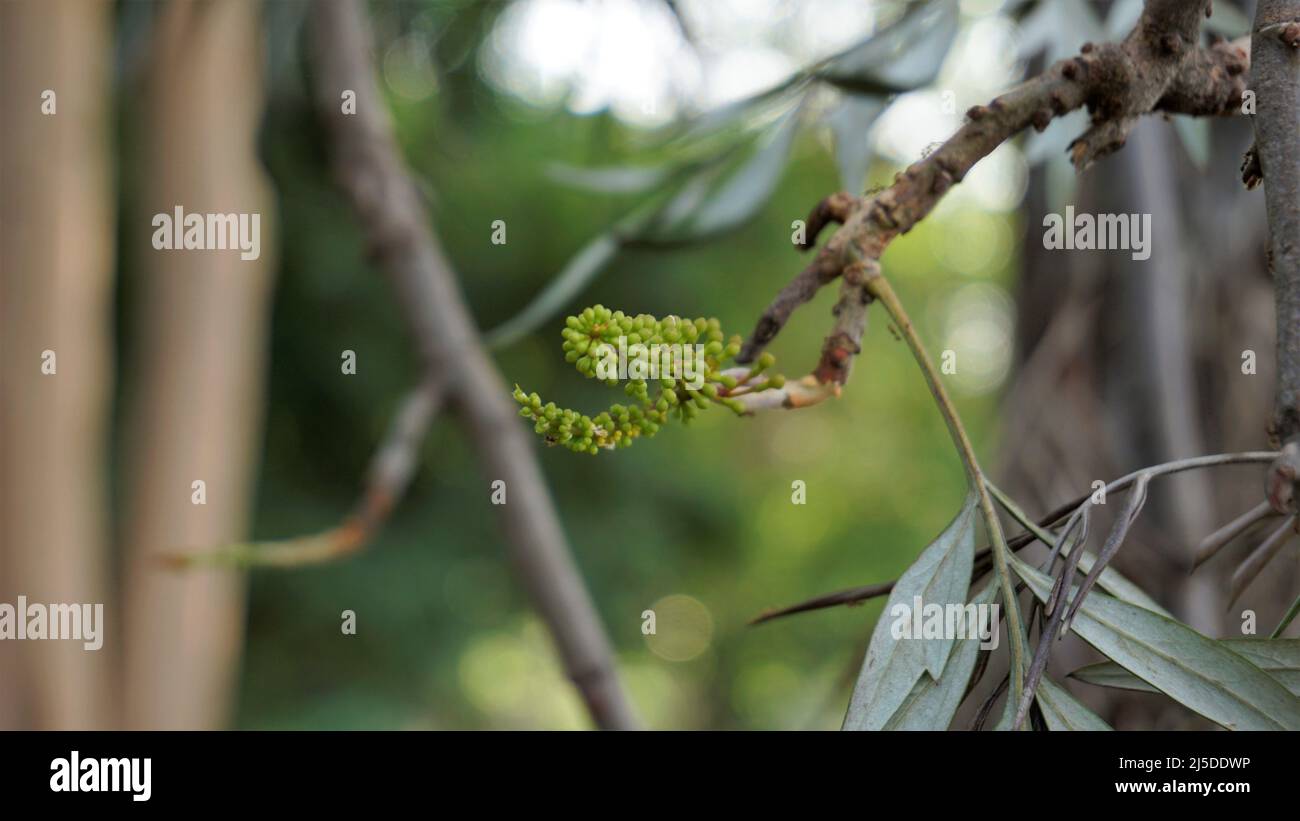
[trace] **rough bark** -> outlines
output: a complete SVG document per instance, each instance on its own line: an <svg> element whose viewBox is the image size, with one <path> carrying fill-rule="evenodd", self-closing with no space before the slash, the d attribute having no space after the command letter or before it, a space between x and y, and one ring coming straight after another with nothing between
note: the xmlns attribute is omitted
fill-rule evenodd
<svg viewBox="0 0 1300 821"><path fill-rule="evenodd" d="M898 174L891 186L872 196L843 204L835 218L844 224L808 264L777 296L761 316L736 361L750 363L778 333L794 310L855 261L878 260L889 243L924 219L953 185L961 182L973 166L1008 139L1031 126L1042 131L1054 118L1085 106L1092 115L1091 126L1071 145L1072 161L1079 170L1121 147L1140 115L1157 111L1164 102L1186 113L1212 117L1225 113L1225 100L1240 99L1248 57L1239 46L1203 48L1196 45L1209 0L1148 0L1136 26L1122 43L1086 45L1079 56L1056 63L1042 73L993 99L988 105L971 107L965 124L942 145ZM824 350L818 373L833 380L847 375L847 368L829 360L854 351L830 341Z"/></svg>
<svg viewBox="0 0 1300 821"><path fill-rule="evenodd" d="M1300 3L1295 0L1259 0L1252 40L1252 89L1258 94L1255 121L1257 158L1263 176L1269 227L1269 259L1275 286L1276 302L1278 381L1273 431L1279 442L1286 443L1300 435L1300 136L1300 20Z"/></svg>

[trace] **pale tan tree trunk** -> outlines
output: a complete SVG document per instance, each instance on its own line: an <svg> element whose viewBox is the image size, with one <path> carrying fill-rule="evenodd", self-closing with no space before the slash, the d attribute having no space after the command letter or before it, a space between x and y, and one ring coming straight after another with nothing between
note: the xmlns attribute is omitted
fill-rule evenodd
<svg viewBox="0 0 1300 821"><path fill-rule="evenodd" d="M229 570L175 572L161 566L160 553L211 549L245 535L259 434L274 235L268 186L256 155L255 140L263 105L261 7L248 0L213 3L172 2L160 11L138 129L142 187L140 208L130 215L127 233L143 259L137 313L140 328L130 366L137 383L126 424L126 514L122 532L128 563L124 579L127 616L125 683L126 724L134 728L209 728L227 725L240 661L244 612L244 576ZM154 250L152 217L179 206L187 213L261 214L261 257L243 261L238 250ZM206 505L192 504L195 481L205 482Z"/></svg>
<svg viewBox="0 0 1300 821"><path fill-rule="evenodd" d="M102 603L109 627L120 612L106 597L106 498L104 459L112 368L111 337L114 206L110 190L109 113L112 46L111 5L104 3L51 0L43 3L0 3L0 97L5 103L5 121L0 130L0 358L0 600L14 604L19 594L36 603ZM112 642L90 652L78 641L0 642L0 725L66 729L102 727L111 722ZM42 374L42 354L53 351L56 373ZM42 93L53 91L54 114L42 114Z"/></svg>

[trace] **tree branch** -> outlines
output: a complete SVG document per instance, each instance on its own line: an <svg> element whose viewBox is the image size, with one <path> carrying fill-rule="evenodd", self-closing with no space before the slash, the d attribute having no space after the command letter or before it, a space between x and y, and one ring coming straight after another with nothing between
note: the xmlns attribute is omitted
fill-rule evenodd
<svg viewBox="0 0 1300 821"><path fill-rule="evenodd" d="M406 491L418 463L419 448L445 400L444 386L438 378L430 377L414 389L403 401L370 465L364 490L352 514L338 526L317 533L282 540L231 544L206 553L171 553L162 557L165 564L178 570L199 566L239 566L293 567L336 560L361 550L374 538Z"/></svg>
<svg viewBox="0 0 1300 821"><path fill-rule="evenodd" d="M738 362L752 362L777 335L796 308L812 299L820 287L836 279L855 260L878 259L889 243L928 215L954 183L959 183L976 163L1006 141L1030 126L1043 131L1054 118L1086 106L1092 113L1092 126L1071 145L1072 160L1079 170L1122 145L1137 116L1154 111L1210 116L1233 113L1244 89L1247 57L1240 43L1217 44L1209 48L1196 47L1200 19L1207 14L1209 0L1149 0L1138 23L1122 44L1085 45L1080 55L1062 61L983 106L970 108L966 123L940 147L899 174L891 186L866 200L838 199L834 210L843 224L806 267L774 299L743 346ZM819 369L818 377L839 383L843 369ZM830 211L830 197L818 210Z"/></svg>
<svg viewBox="0 0 1300 821"><path fill-rule="evenodd" d="M1295 0L1260 0L1257 7L1252 45L1252 87L1257 95L1257 111L1254 120L1256 134L1255 155L1263 177L1269 225L1269 263L1274 278L1277 332L1277 396L1271 432L1279 444L1285 444L1300 435L1300 158L1297 136L1300 131L1300 3Z"/></svg>
<svg viewBox="0 0 1300 821"><path fill-rule="evenodd" d="M468 426L488 476L506 481L509 502L498 507L516 567L539 612L551 631L568 674L576 685L598 727L634 729L638 724L618 681L612 649L571 555L530 442L518 421L507 386L484 349L443 252L432 233L423 202L406 169L381 100L371 61L368 25L357 1L318 2L311 29L318 98L331 135L331 158L338 181L355 208L375 259L392 279L426 371L444 380L447 393ZM356 115L344 115L339 104L344 89L357 92Z"/></svg>

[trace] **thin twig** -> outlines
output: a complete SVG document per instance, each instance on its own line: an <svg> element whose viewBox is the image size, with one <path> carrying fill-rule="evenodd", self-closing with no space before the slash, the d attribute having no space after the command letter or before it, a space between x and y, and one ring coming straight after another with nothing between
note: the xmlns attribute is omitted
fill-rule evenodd
<svg viewBox="0 0 1300 821"><path fill-rule="evenodd" d="M227 545L208 552L166 554L161 558L166 565L178 569L207 566L258 566L288 568L336 560L362 550L374 538L406 491L418 464L419 449L432 422L443 405L445 392L441 381L431 377L416 388L404 399L371 463L363 493L353 513L340 525L321 532L287 539Z"/></svg>
<svg viewBox="0 0 1300 821"><path fill-rule="evenodd" d="M986 529L991 543L993 559L1006 611L1011 641L1011 688L1013 696L1018 699L1024 679L1025 636L1009 567L1010 550L1003 535L1002 527L972 445L957 412L942 383L940 376L907 313L888 281L877 269L875 275L866 280L867 291L884 306L912 351L948 428L968 477L971 490L977 494Z"/></svg>
<svg viewBox="0 0 1300 821"><path fill-rule="evenodd" d="M1065 615L1066 630L1081 603L1120 548L1146 501L1149 474L1141 474L1130 491L1126 502L1091 569L1082 583ZM1084 552L1081 548L1077 553L1081 558Z"/></svg>
<svg viewBox="0 0 1300 821"><path fill-rule="evenodd" d="M1230 598L1227 606L1231 607L1268 562L1272 559L1295 533L1296 515L1291 515L1272 533L1244 560L1233 574L1230 584Z"/></svg>
<svg viewBox="0 0 1300 821"><path fill-rule="evenodd" d="M1257 523L1271 517L1278 515L1269 503L1265 501L1226 524L1204 538L1196 550L1191 570L1195 570L1215 555L1226 545Z"/></svg>

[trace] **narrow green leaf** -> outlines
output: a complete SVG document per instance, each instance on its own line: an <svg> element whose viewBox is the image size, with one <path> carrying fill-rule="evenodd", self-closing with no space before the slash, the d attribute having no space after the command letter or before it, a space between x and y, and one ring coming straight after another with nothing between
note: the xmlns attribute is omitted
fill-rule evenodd
<svg viewBox="0 0 1300 821"><path fill-rule="evenodd" d="M865 180L871 157L870 144L871 128L886 106L884 99L863 95L845 95L839 104L827 117L834 139L836 161L840 171L843 189L850 192L860 192L864 190Z"/></svg>
<svg viewBox="0 0 1300 821"><path fill-rule="evenodd" d="M1276 679L1294 695L1300 696L1300 639L1225 639L1220 642ZM1102 662L1083 667L1070 673L1070 677L1093 685L1150 692L1160 691L1113 662Z"/></svg>
<svg viewBox="0 0 1300 821"><path fill-rule="evenodd" d="M1300 703L1280 682L1225 645L1204 636L1175 620L1095 591L1086 598L1070 628L1100 652L1183 705L1230 729L1300 729ZM1052 587L1052 579L1013 555L1012 566L1040 600L1046 600Z"/></svg>
<svg viewBox="0 0 1300 821"><path fill-rule="evenodd" d="M784 170L789 152L799 125L799 113L797 109L786 114L770 129L767 141L729 173L724 174L718 169L709 169L690 180L667 204L646 231L638 235L637 239L649 242L695 242L710 238L739 226L759 211L774 192Z"/></svg>
<svg viewBox="0 0 1300 821"><path fill-rule="evenodd" d="M929 84L934 81L957 32L959 18L956 0L938 0L934 2L913 4L897 22L860 43L831 58L817 76L821 79L852 92L881 95L912 90Z"/></svg>
<svg viewBox="0 0 1300 821"><path fill-rule="evenodd" d="M612 260L619 250L620 242L616 236L606 233L596 237L571 258L559 275L545 286L541 292L519 313L487 334L486 343L493 348L505 346L528 334L561 310L582 291L595 276Z"/></svg>
<svg viewBox="0 0 1300 821"><path fill-rule="evenodd" d="M1049 677L1044 677L1039 684L1035 697L1049 729L1053 731L1108 731L1112 729L1109 725L1076 699L1064 688L1054 682Z"/></svg>
<svg viewBox="0 0 1300 821"><path fill-rule="evenodd" d="M969 494L959 513L898 580L875 627L843 725L846 730L881 729L909 696L921 675L927 671L933 680L939 680L951 654L954 638L895 638L893 626L903 616L911 613L919 596L923 606L965 605L973 561L975 495ZM910 632L910 618L904 627Z"/></svg>
<svg viewBox="0 0 1300 821"><path fill-rule="evenodd" d="M1108 565L1099 576L1097 584L1117 598L1160 614L1172 617L1169 613L1135 584ZM1056 538L1053 534L1041 527L1031 518L1006 494L987 480L986 485L997 501L1019 524L1050 548L1055 546ZM1080 557L1079 568L1085 574L1091 571L1096 558L1093 554L1086 552ZM1069 551L1064 549L1061 554L1068 557Z"/></svg>
<svg viewBox="0 0 1300 821"><path fill-rule="evenodd" d="M1279 639L1242 638L1223 640L1228 647L1268 673L1294 694L1300 695L1300 639Z"/></svg>
<svg viewBox="0 0 1300 821"><path fill-rule="evenodd" d="M886 730L944 730L948 728L964 696L980 650L981 640L977 635L957 640L941 677L936 680L927 673L922 674L907 697L882 728ZM996 599L999 589L995 582L991 582L970 602L978 606L988 606ZM994 622L991 629L998 630L998 624Z"/></svg>
<svg viewBox="0 0 1300 821"><path fill-rule="evenodd" d="M547 177L572 188L598 193L615 194L636 193L650 190L671 177L673 169L668 166L611 166L587 168L558 163L547 166Z"/></svg>
<svg viewBox="0 0 1300 821"><path fill-rule="evenodd" d="M674 135L660 146L665 149L682 145L694 145L713 142L708 138L719 137L726 138L753 128L765 119L770 119L773 112L791 105L796 96L803 92L810 83L810 74L801 71L794 74L777 84L749 97L728 103L702 113L679 125L670 128Z"/></svg>
<svg viewBox="0 0 1300 821"><path fill-rule="evenodd" d="M1278 639L1300 612L1300 596L1299 594L1270 636L1271 638Z"/></svg>
<svg viewBox="0 0 1300 821"><path fill-rule="evenodd" d="M1159 693L1159 690L1113 662L1101 662L1080 668L1070 673L1069 676L1085 683L1099 686L1143 692Z"/></svg>

